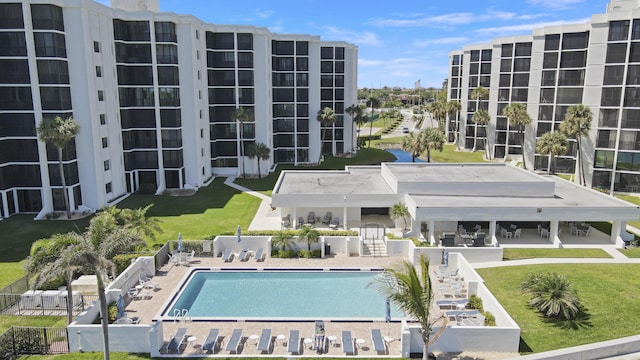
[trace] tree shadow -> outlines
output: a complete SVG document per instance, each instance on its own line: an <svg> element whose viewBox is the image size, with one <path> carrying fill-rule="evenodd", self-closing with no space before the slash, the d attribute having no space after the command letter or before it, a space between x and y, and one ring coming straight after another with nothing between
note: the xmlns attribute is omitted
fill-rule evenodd
<svg viewBox="0 0 640 360"><path fill-rule="evenodd" d="M527 343L522 337L520 337L519 346L519 353L532 353L533 351Z"/></svg>
<svg viewBox="0 0 640 360"><path fill-rule="evenodd" d="M578 330L583 329L590 328L594 326L590 320L591 316L586 308L581 307L579 312L574 319L570 319L545 317L541 316L544 323L550 324L554 326L563 330Z"/></svg>

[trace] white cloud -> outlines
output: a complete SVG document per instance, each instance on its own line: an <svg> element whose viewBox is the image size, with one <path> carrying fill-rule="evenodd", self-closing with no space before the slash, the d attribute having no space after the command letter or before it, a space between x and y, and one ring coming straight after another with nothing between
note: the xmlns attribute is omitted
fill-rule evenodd
<svg viewBox="0 0 640 360"><path fill-rule="evenodd" d="M256 10L256 16L258 16L260 18L268 18L272 16L275 12L274 10L258 10L260 9Z"/></svg>
<svg viewBox="0 0 640 360"><path fill-rule="evenodd" d="M378 36L374 33L366 31L353 31L340 29L336 27L332 26L323 26L322 29L326 32L320 36L324 39L322 40L334 39L342 41L346 41L358 45L369 45L378 46L382 44L382 43Z"/></svg>
<svg viewBox="0 0 640 360"><path fill-rule="evenodd" d="M444 38L430 39L420 40L416 40L413 42L413 46L418 47L427 47L433 45L448 45L464 43L471 41L468 37L446 37Z"/></svg>
<svg viewBox="0 0 640 360"><path fill-rule="evenodd" d="M530 23L524 24L503 26L499 27L482 28L474 31L477 34L481 36L490 36L495 37L515 35L526 33L530 33L534 29L550 26L557 26L567 24L583 23L589 21L589 17L584 19L544 22Z"/></svg>
<svg viewBox="0 0 640 360"><path fill-rule="evenodd" d="M380 60L370 60L359 58L358 61L358 66L362 66L366 67L373 66L379 66L383 64L384 64L384 62Z"/></svg>
<svg viewBox="0 0 640 360"><path fill-rule="evenodd" d="M482 14L478 14L470 12L461 12L430 16L424 16L406 15L402 18L391 19L385 18L378 18L369 23L376 26L411 27L440 26L445 25L456 25L467 24L480 21L508 20L517 18L517 14L510 12L490 10Z"/></svg>
<svg viewBox="0 0 640 360"><path fill-rule="evenodd" d="M538 6L542 8L565 9L580 3L585 0L527 0L528 3L533 6Z"/></svg>

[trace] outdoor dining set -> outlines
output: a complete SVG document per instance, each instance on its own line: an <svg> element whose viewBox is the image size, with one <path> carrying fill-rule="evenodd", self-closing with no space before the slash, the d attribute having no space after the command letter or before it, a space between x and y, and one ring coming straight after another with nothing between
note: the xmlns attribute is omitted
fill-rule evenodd
<svg viewBox="0 0 640 360"><path fill-rule="evenodd" d="M319 224L326 225L331 229L336 229L339 227L340 221L338 216L333 216L332 211L327 211L323 217L317 216L314 211L310 211L307 216L306 221L303 216L298 216L296 224L297 229L306 224L311 225ZM282 217L281 222L282 227L287 228L292 226L291 214L287 214L286 216Z"/></svg>

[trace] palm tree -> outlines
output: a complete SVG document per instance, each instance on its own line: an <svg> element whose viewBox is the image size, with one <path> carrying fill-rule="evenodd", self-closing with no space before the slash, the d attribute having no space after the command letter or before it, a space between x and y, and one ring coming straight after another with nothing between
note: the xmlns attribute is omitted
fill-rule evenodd
<svg viewBox="0 0 640 360"><path fill-rule="evenodd" d="M162 233L163 231L160 225L161 221L157 218L153 217L147 217L147 212L154 204L150 204L143 208L131 209L126 208L121 210L121 215L124 221L125 228L130 228L135 230L135 235L140 238L142 234L155 241L155 233Z"/></svg>
<svg viewBox="0 0 640 360"><path fill-rule="evenodd" d="M320 238L320 234L319 233L313 226L309 225L303 225L298 232L298 239L302 240L307 242L308 247L308 251L311 252L310 248L312 243L318 243Z"/></svg>
<svg viewBox="0 0 640 360"><path fill-rule="evenodd" d="M391 211L391 218L395 220L402 218L404 222L404 227L406 230L407 226L407 220L406 220L410 215L409 211L406 204L402 202L398 202L393 205Z"/></svg>
<svg viewBox="0 0 640 360"><path fill-rule="evenodd" d="M568 138L575 138L577 143L577 152L578 176L581 185L585 185L584 163L582 153L582 145L581 141L583 137L588 136L592 120L592 114L590 108L581 104L571 106L568 108L563 121L560 125L560 131Z"/></svg>
<svg viewBox="0 0 640 360"><path fill-rule="evenodd" d="M271 149L265 144L259 142L255 142L248 150L248 156L250 160L256 158L257 160L258 173L259 179L261 179L261 175L260 160L268 160L270 157L270 153Z"/></svg>
<svg viewBox="0 0 640 360"><path fill-rule="evenodd" d="M426 128L422 133L422 141L427 151L427 162L430 162L431 158L431 150L442 152L444 143L446 142L446 138L444 134L439 129L433 128Z"/></svg>
<svg viewBox="0 0 640 360"><path fill-rule="evenodd" d="M402 149L412 154L412 162L415 162L415 158L419 156L425 149L425 145L422 137L419 133L415 133L411 132L403 138Z"/></svg>
<svg viewBox="0 0 640 360"><path fill-rule="evenodd" d="M70 204L69 204L63 161L63 150L66 146L80 131L80 126L71 116L63 120L60 116L56 116L52 119L50 118L46 118L41 121L37 128L38 138L45 143L50 143L56 147L58 151L58 162L60 175L63 188L63 197L68 220L71 218Z"/></svg>
<svg viewBox="0 0 640 360"><path fill-rule="evenodd" d="M351 116L352 120L353 127L354 133L355 131L356 126L357 124L359 129L359 125L362 123L363 113L363 109L357 104L352 104L352 105L346 108L345 111L347 113ZM357 142L357 135L356 138L356 144Z"/></svg>
<svg viewBox="0 0 640 360"><path fill-rule="evenodd" d="M321 153L324 153L324 145L326 138L326 132L327 128L335 123L337 119L335 111L331 107L326 107L323 109L319 110L317 115L317 119L321 124L324 127L323 132L321 144ZM333 155L333 140L332 143L332 148L331 152Z"/></svg>
<svg viewBox="0 0 640 360"><path fill-rule="evenodd" d="M489 98L489 90L481 86L476 88L471 92L471 99L479 101L485 100Z"/></svg>
<svg viewBox="0 0 640 360"><path fill-rule="evenodd" d="M476 124L475 129L474 140L474 144L473 151L475 151L476 147L477 133L478 125L485 126L485 134L484 139L485 155L487 159L489 159L487 139L487 135L486 126L490 121L491 119L490 115L488 111L483 109L478 109L473 115L471 120Z"/></svg>
<svg viewBox="0 0 640 360"><path fill-rule="evenodd" d="M556 273L529 273L527 277L521 284L521 291L532 296L527 303L541 313L546 317L558 317L569 320L574 318L580 313L582 305L572 284L565 275L560 275Z"/></svg>
<svg viewBox="0 0 640 360"><path fill-rule="evenodd" d="M370 125L370 133L369 138L368 145L369 149L371 147L372 129L373 128L372 124L374 120L374 109L379 108L380 106L380 100L372 95L368 98L367 102L367 106L371 106L371 115L369 119Z"/></svg>
<svg viewBox="0 0 640 360"><path fill-rule="evenodd" d="M273 247L281 247L281 252L285 252L287 248L291 248L293 245L293 232L289 230L279 230L276 235L272 239Z"/></svg>
<svg viewBox="0 0 640 360"><path fill-rule="evenodd" d="M441 316L434 320L430 320L430 309L433 298L432 286L428 271L429 267L429 262L422 253L419 260L420 268L420 273L409 261L403 261L398 269L390 268L385 268L384 276L378 277L376 284L380 292L384 295L396 306L401 309L408 315L416 320L421 326L420 332L423 342L423 360L428 359L428 347L436 341L442 334L446 328L447 317ZM432 337L433 327L440 320L444 321L439 332Z"/></svg>
<svg viewBox="0 0 640 360"><path fill-rule="evenodd" d="M444 122L446 118L447 112L446 102L441 101L437 100L432 102L426 106L426 109L438 123L438 127L442 130L444 130Z"/></svg>
<svg viewBox="0 0 640 360"><path fill-rule="evenodd" d="M536 147L536 151L541 154L549 153L549 157L547 171L548 174L555 173L555 168L556 156L562 155L566 153L568 149L568 142L565 136L561 133L557 131L551 131L543 134L537 141Z"/></svg>
<svg viewBox="0 0 640 360"><path fill-rule="evenodd" d="M59 264L55 262L59 254L68 247L76 245L81 242L81 235L71 232L64 234L56 234L49 238L37 240L32 246L25 268L27 273L31 276L35 276L34 283L34 289L42 287L47 282L51 280L55 280L61 277L65 279L67 290L67 325L73 321L73 294L71 285L74 275L78 268L74 266L66 266L66 264Z"/></svg>
<svg viewBox="0 0 640 360"><path fill-rule="evenodd" d="M244 122L253 122L255 118L253 111L247 108L243 107L239 107L232 113L232 117L236 119L239 124L240 146L240 156L242 160L242 175L243 179L246 178L245 168L244 163Z"/></svg>
<svg viewBox="0 0 640 360"><path fill-rule="evenodd" d="M452 118L455 120L457 113L461 110L461 106L460 102L454 100L446 102L446 107L447 113L449 117L449 125L450 123ZM457 143L458 139L458 132L459 128L458 123L456 120L454 127L454 143ZM447 128L447 133L449 130L449 128Z"/></svg>
<svg viewBox="0 0 640 360"><path fill-rule="evenodd" d="M517 127L519 136L520 143L522 154L522 160L523 168L527 170L526 161L525 151L524 144L524 130L526 125L530 124L532 120L527 111L526 105L525 103L511 103L505 107L503 111L503 115L507 117L509 124L513 127Z"/></svg>

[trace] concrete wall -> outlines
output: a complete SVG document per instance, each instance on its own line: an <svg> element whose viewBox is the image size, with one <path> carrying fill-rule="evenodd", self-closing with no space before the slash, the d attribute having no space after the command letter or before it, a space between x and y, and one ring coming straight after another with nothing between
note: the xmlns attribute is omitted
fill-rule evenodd
<svg viewBox="0 0 640 360"><path fill-rule="evenodd" d="M147 277L151 277L155 275L155 261L153 256L144 256L138 258L106 288L109 289L119 289L124 297L128 290L138 284L141 276Z"/></svg>
<svg viewBox="0 0 640 360"><path fill-rule="evenodd" d="M524 356L517 358L521 360L552 360L579 359L583 360L600 359L630 354L624 359L634 359L638 358L638 354L633 353L640 353L640 335L636 335L602 342L584 345Z"/></svg>

